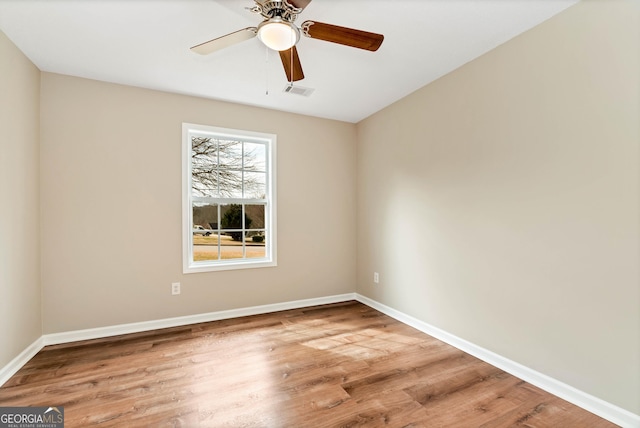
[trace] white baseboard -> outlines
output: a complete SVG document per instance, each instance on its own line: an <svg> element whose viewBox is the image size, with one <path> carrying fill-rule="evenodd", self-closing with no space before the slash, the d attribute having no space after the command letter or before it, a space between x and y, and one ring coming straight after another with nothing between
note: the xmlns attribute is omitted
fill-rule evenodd
<svg viewBox="0 0 640 428"><path fill-rule="evenodd" d="M0 387L11 378L20 369L43 348L44 344L43 337L40 337L25 349L4 367L0 368Z"/></svg>
<svg viewBox="0 0 640 428"><path fill-rule="evenodd" d="M541 373L499 355L422 321L387 306L360 294L356 294L356 300L381 312L401 322L455 347L550 393L582 408L624 428L640 428L640 416L605 401Z"/></svg>
<svg viewBox="0 0 640 428"><path fill-rule="evenodd" d="M214 321L275 312L333 303L356 300L355 292L346 294L315 298L243 308L193 315L134 323L51 334L43 335L44 346L49 345L74 342L153 330Z"/></svg>

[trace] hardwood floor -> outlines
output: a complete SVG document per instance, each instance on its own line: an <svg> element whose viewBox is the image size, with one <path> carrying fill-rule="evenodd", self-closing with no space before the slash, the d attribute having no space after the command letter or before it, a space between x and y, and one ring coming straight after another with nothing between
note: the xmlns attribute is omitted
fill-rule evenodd
<svg viewBox="0 0 640 428"><path fill-rule="evenodd" d="M64 406L66 428L98 425L108 427L423 427L611 427L615 425L456 349L357 302L343 303L207 323L46 347L0 388L0 406Z"/></svg>

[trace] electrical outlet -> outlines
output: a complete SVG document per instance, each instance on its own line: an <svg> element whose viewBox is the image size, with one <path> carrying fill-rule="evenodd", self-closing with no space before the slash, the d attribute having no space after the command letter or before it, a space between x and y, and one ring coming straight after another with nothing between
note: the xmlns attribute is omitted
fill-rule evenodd
<svg viewBox="0 0 640 428"><path fill-rule="evenodd" d="M179 295L181 292L181 284L178 282L176 282L171 284L171 291L172 295Z"/></svg>
<svg viewBox="0 0 640 428"><path fill-rule="evenodd" d="M373 276L373 280L375 284L379 283L379 274L378 272L374 272Z"/></svg>

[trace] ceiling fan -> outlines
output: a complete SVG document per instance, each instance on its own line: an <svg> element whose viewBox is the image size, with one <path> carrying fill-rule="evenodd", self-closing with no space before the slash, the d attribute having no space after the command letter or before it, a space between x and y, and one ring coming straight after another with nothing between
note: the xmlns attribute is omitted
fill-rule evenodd
<svg viewBox="0 0 640 428"><path fill-rule="evenodd" d="M304 75L296 47L301 34L307 37L371 51L377 51L384 39L384 35L319 22L307 20L298 28L294 23L298 16L309 4L312 0L254 0L256 5L248 10L262 15L265 19L256 27L248 27L191 47L191 51L199 54L206 55L252 38L257 36L268 48L278 51L287 77L290 82L302 80Z"/></svg>

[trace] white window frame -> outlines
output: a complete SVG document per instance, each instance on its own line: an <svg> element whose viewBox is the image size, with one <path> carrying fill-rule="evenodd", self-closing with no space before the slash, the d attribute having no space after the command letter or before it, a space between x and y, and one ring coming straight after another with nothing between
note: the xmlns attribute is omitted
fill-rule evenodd
<svg viewBox="0 0 640 428"><path fill-rule="evenodd" d="M276 250L277 246L276 197L276 135L249 131L231 129L197 124L182 123L182 224L183 246L183 273L191 273L277 266ZM193 205L194 199L192 189L192 139L195 135L199 136L208 135L217 138L235 139L239 141L265 144L266 150L266 198L265 221L265 258L250 258L204 261L193 261ZM212 203L217 203L222 199L227 203L251 204L251 199L211 198ZM205 199L198 197L198 201Z"/></svg>

